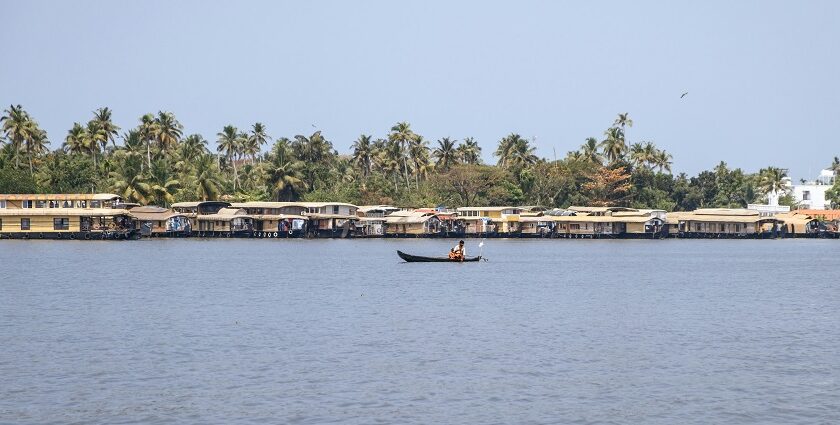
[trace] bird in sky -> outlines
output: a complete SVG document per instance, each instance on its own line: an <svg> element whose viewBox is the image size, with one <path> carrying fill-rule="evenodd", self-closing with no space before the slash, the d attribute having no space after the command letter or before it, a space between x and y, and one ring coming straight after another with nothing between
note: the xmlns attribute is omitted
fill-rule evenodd
<svg viewBox="0 0 840 425"><path fill-rule="evenodd" d="M684 92L680 97L680 99L684 98L688 93L689 92Z"/></svg>

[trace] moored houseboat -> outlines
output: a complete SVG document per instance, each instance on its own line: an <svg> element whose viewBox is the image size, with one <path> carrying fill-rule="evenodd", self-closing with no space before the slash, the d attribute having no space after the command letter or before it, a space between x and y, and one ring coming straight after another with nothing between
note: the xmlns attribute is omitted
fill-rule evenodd
<svg viewBox="0 0 840 425"><path fill-rule="evenodd" d="M156 206L137 206L129 209L129 214L134 220L135 224L135 228L142 237L183 237L190 236L192 232L192 224L187 214L178 212L170 209Z"/></svg>
<svg viewBox="0 0 840 425"><path fill-rule="evenodd" d="M513 237L518 236L520 228L519 224L521 209L514 207L504 206L502 207L465 207L457 208L458 219L463 227L463 236L468 237Z"/></svg>
<svg viewBox="0 0 840 425"><path fill-rule="evenodd" d="M808 214L803 214L796 211L786 213L776 214L775 217L779 222L781 232L783 237L800 238L812 238L825 236L826 226L818 219Z"/></svg>
<svg viewBox="0 0 840 425"><path fill-rule="evenodd" d="M393 213L401 210L400 208L388 205L366 205L358 207L357 212L359 219L356 225L357 229L356 234L357 237L381 237L385 236L385 228L386 218Z"/></svg>
<svg viewBox="0 0 840 425"><path fill-rule="evenodd" d="M217 212L210 214L200 214L195 217L198 225L193 231L194 235L200 237L253 237L253 217L249 216L244 209L238 208L227 207L219 209Z"/></svg>
<svg viewBox="0 0 840 425"><path fill-rule="evenodd" d="M441 221L433 211L414 211L398 211L393 213L386 217L385 228L385 236L390 237L436 237L442 235L443 229L441 226Z"/></svg>
<svg viewBox="0 0 840 425"><path fill-rule="evenodd" d="M303 215L308 218L309 224L306 233L307 237L316 238L347 238L354 237L356 232L356 223L359 219L357 212L358 207L352 204L335 202L301 202L296 204L304 208Z"/></svg>
<svg viewBox="0 0 840 425"><path fill-rule="evenodd" d="M780 230L777 218L761 216L758 211L745 209L718 209L706 208L688 212L668 213L666 217L671 228L670 233L677 237L684 238L769 238L778 237Z"/></svg>
<svg viewBox="0 0 840 425"><path fill-rule="evenodd" d="M305 235L308 224L308 218L301 214L306 208L296 203L284 202L245 202L243 203L232 203L232 207L245 209L246 213L253 218L253 224L252 237L265 238L299 238Z"/></svg>
<svg viewBox="0 0 840 425"><path fill-rule="evenodd" d="M0 238L9 239L74 239L83 240L116 239L133 239L137 234L134 228L134 223L127 210L108 208L22 208L10 209L0 209Z"/></svg>

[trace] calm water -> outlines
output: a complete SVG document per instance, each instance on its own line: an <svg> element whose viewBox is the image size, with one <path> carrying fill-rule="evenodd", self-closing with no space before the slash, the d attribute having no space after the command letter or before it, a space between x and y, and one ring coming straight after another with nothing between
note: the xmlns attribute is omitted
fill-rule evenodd
<svg viewBox="0 0 840 425"><path fill-rule="evenodd" d="M445 253L450 241L328 241L147 240L134 242L77 242L1 241L0 255L0 423L460 423L667 424L748 423L840 423L840 241L488 241L483 251L490 261L470 264L408 264L399 262L394 249L420 254ZM475 254L477 241L470 240L467 247Z"/></svg>

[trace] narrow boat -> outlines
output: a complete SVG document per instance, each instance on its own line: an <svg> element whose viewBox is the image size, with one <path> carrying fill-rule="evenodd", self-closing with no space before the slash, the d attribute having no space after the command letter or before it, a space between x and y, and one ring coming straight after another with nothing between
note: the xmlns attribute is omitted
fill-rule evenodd
<svg viewBox="0 0 840 425"><path fill-rule="evenodd" d="M479 262L482 258L481 256L471 257L467 257L462 261L449 259L448 257L429 257L419 256L407 254L403 252L398 250L397 253L400 258L407 262Z"/></svg>

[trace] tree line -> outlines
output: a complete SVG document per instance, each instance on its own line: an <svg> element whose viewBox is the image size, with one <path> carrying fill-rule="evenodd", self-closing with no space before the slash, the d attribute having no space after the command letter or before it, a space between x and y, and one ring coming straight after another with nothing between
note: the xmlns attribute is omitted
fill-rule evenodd
<svg viewBox="0 0 840 425"><path fill-rule="evenodd" d="M188 134L172 112L141 115L135 126L124 130L113 122L110 108L97 108L87 122L74 122L58 147L51 151L48 135L21 105L11 105L0 118L0 193L68 193L107 192L119 195L131 203L166 205L181 201L208 200L342 201L360 205L438 206L533 205L562 208L570 205L625 206L676 211L708 207L744 207L749 203L762 202L770 191L781 194L781 204L794 204L784 182L788 172L772 165L750 174L721 162L713 169L692 176L671 174L672 155L648 141L628 142L626 135L633 122L626 112L619 115L600 137L588 137L579 148L558 159L539 158L532 141L514 133L500 138L493 153L497 164L483 164L481 147L471 136L458 139L446 137L430 142L405 122L395 123L383 136L360 134L347 154L340 154L320 130L308 135L272 138L264 124L257 122L245 128L225 124L215 136L215 152L201 134ZM835 204L840 204L840 182L828 193ZM835 157L831 168L840 174L840 161Z"/></svg>

